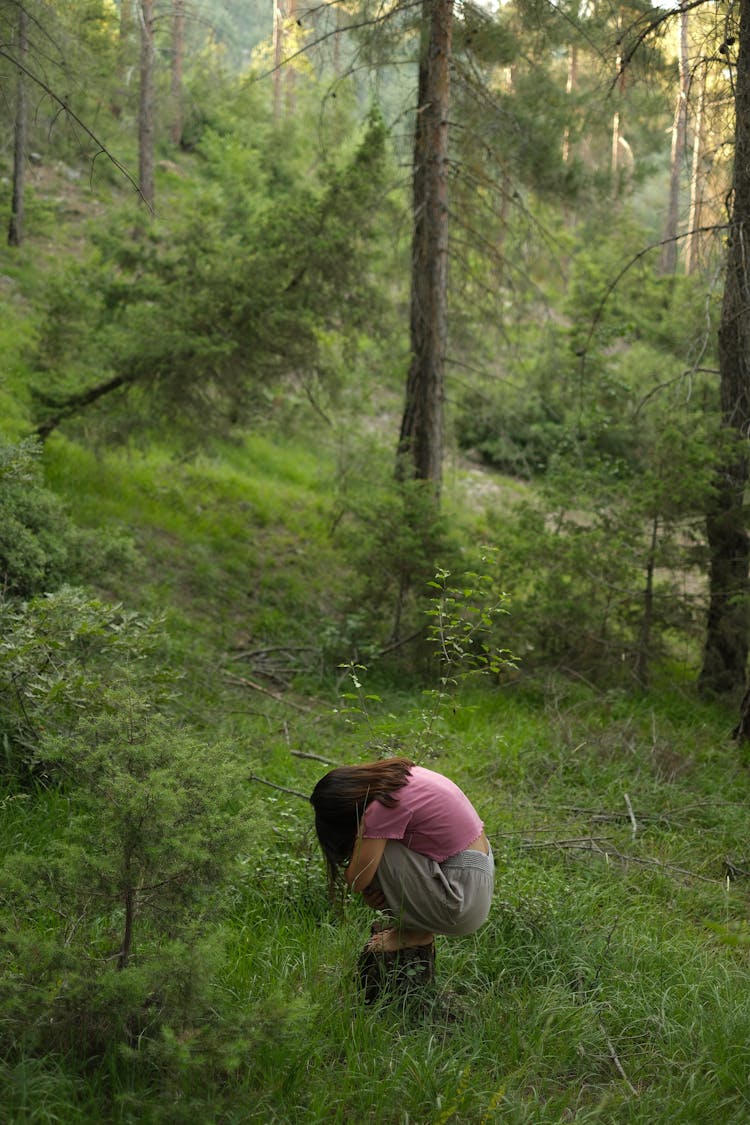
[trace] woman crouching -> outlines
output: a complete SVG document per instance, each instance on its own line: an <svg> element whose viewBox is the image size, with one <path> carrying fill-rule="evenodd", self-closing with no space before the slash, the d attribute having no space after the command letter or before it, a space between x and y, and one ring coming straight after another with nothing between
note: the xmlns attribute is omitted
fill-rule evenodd
<svg viewBox="0 0 750 1125"><path fill-rule="evenodd" d="M401 757L333 769L317 783L310 799L315 811L316 830L333 883L342 867L345 881L372 909L385 912L389 919L385 928L372 934L367 949L385 953L432 944L435 934L466 935L475 932L488 917L494 885L494 862L483 824L469 800L457 785L444 776Z"/></svg>

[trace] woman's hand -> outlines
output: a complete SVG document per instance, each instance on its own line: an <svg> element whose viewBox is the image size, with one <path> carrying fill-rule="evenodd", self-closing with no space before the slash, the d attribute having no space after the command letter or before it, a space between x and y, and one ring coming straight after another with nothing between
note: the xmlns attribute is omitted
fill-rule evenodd
<svg viewBox="0 0 750 1125"><path fill-rule="evenodd" d="M374 910L381 910L385 909L387 905L385 897L381 889L371 885L361 892L364 901L367 906Z"/></svg>

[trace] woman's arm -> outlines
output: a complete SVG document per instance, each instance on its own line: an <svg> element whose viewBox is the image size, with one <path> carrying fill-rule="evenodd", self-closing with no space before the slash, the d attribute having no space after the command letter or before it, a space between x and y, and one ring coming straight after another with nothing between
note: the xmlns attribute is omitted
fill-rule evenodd
<svg viewBox="0 0 750 1125"><path fill-rule="evenodd" d="M388 841L381 838L367 839L357 836L351 860L344 873L344 878L346 882L353 891L363 892L371 882L374 877Z"/></svg>

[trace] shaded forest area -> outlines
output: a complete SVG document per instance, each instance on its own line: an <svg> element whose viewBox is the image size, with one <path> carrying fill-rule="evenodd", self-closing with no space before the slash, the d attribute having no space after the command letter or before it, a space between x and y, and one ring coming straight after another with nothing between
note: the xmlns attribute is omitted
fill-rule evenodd
<svg viewBox="0 0 750 1125"><path fill-rule="evenodd" d="M393 3L269 4L231 0L0 0L0 177L8 237L0 252L0 852L0 1070L10 1121L518 1122L747 1119L747 772L749 312L743 237L750 203L750 12L745 4L638 5ZM499 891L489 924L475 937L439 946L435 989L364 1011L351 970L367 922L358 902L330 898L304 798L328 765L396 753L445 769L471 794L494 842Z"/></svg>

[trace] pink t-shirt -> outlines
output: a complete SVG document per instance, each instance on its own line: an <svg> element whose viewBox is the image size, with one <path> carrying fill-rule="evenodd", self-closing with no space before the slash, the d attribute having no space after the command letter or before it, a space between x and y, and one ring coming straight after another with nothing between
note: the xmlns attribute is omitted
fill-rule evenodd
<svg viewBox="0 0 750 1125"><path fill-rule="evenodd" d="M391 809L374 799L365 810L362 834L364 838L398 840L410 849L435 860L439 863L463 850L480 836L483 830L483 824L468 798L457 785L442 775L422 767L416 766L411 769L407 784L393 793L398 803Z"/></svg>

